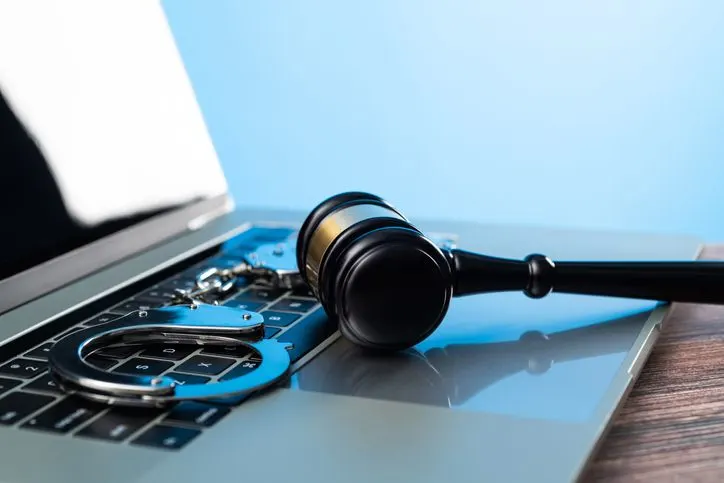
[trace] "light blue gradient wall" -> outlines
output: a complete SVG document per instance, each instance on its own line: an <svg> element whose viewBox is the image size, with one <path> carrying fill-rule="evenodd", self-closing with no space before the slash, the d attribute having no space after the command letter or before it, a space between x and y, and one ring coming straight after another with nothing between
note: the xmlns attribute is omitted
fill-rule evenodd
<svg viewBox="0 0 724 483"><path fill-rule="evenodd" d="M383 195L409 214L491 221L692 233L710 240L724 240L724 28L724 3L656 0L583 2L372 0L361 2L319 1L174 1L164 5L238 203L308 208L324 197L347 188L367 190Z"/></svg>

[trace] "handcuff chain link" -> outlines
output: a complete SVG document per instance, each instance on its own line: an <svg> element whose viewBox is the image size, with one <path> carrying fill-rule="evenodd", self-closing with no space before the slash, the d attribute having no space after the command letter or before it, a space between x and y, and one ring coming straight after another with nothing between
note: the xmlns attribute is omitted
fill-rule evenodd
<svg viewBox="0 0 724 483"><path fill-rule="evenodd" d="M211 267L205 270L196 276L194 287L189 289L175 289L171 305L194 303L200 303L200 298L204 296L213 294L222 295L231 291L235 286L236 281L240 278L247 277L258 279L270 278L272 270L260 264L254 265L244 261L231 268L225 268Z"/></svg>

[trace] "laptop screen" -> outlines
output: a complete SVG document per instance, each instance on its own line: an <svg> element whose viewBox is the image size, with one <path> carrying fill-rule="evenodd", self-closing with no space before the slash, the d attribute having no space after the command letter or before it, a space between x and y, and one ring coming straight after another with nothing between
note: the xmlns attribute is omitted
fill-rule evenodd
<svg viewBox="0 0 724 483"><path fill-rule="evenodd" d="M0 205L3 211L0 232L0 281L149 218L226 192L226 183L193 92L161 8L153 2L51 2L40 9L32 2L0 3Z"/></svg>

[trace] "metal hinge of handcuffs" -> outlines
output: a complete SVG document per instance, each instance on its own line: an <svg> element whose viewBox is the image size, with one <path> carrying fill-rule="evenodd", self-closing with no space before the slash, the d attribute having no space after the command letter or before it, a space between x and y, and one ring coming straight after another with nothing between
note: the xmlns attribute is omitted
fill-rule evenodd
<svg viewBox="0 0 724 483"><path fill-rule="evenodd" d="M114 405L149 407L162 407L181 400L219 399L258 391L274 384L287 375L291 364L288 350L292 348L292 344L264 338L264 320L262 315L255 312L205 302L201 299L206 295L230 293L239 278L249 278L260 284L287 289L292 289L302 283L291 251L278 244L270 248L275 262L273 268L261 260L265 246L248 255L239 265L227 269L211 268L198 275L195 288L187 290L177 290L175 299L168 306L142 311L136 311L104 324L77 331L56 342L49 355L50 372L62 390L92 400ZM237 378L205 384L179 384L169 376L146 376L107 372L86 362L86 357L98 349L121 345L141 343L216 345L243 345L255 353L261 361L254 370Z"/></svg>

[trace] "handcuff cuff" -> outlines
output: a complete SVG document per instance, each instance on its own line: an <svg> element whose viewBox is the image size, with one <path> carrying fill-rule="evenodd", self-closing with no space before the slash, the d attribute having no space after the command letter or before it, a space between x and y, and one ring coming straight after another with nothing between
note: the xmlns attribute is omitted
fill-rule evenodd
<svg viewBox="0 0 724 483"><path fill-rule="evenodd" d="M229 307L193 303L134 312L105 324L74 332L55 343L49 355L50 372L62 390L95 401L115 405L153 407L163 407L171 403L184 400L221 399L238 394L254 392L274 383L286 375L291 362L287 349L292 345L273 339L264 339L263 316L257 313ZM205 384L179 385L169 376L143 376L110 372L98 368L86 361L86 357L97 349L110 347L118 343L149 343L153 342L195 344L204 346L215 345L244 345L262 360L256 369L237 378Z"/></svg>
<svg viewBox="0 0 724 483"><path fill-rule="evenodd" d="M56 342L49 353L49 372L62 391L96 402L122 406L162 408L183 400L213 400L257 392L276 384L288 374L291 364L289 353L294 344L264 338L264 316L259 313L217 304L215 300L233 291L239 279L249 278L258 285L289 290L304 286L297 267L294 247L284 243L261 244L245 255L239 264L230 268L213 267L198 273L194 286L189 289L176 289L169 305L159 308L135 311L107 323L75 331ZM236 378L204 384L179 384L168 376L144 376L104 371L85 360L95 351L121 345L146 343L185 344L204 346L244 346L252 351L261 362L255 369ZM214 301L206 301L210 296Z"/></svg>

